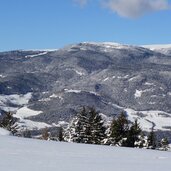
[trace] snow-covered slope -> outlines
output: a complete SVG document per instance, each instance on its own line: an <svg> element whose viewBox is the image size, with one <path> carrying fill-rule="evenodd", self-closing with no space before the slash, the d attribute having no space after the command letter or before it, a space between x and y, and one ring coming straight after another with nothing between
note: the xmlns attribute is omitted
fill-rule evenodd
<svg viewBox="0 0 171 171"><path fill-rule="evenodd" d="M143 45L144 48L147 48L153 51L156 51L167 55L170 54L171 54L171 44L158 44L154 45Z"/></svg>
<svg viewBox="0 0 171 171"><path fill-rule="evenodd" d="M148 48L152 50L158 49L171 48L171 44L155 44L153 45L144 45L142 46Z"/></svg>
<svg viewBox="0 0 171 171"><path fill-rule="evenodd" d="M0 127L0 139L1 137L1 136L5 136L10 135L10 132L5 129L4 129Z"/></svg>
<svg viewBox="0 0 171 171"><path fill-rule="evenodd" d="M112 170L121 171L130 171L134 170L141 171L170 171L171 167L171 152L165 152L150 150L134 149L124 148L105 146L87 145L67 143L50 142L38 140L26 139L14 137L6 136L0 136L0 167L2 171L61 171L114 171Z"/></svg>

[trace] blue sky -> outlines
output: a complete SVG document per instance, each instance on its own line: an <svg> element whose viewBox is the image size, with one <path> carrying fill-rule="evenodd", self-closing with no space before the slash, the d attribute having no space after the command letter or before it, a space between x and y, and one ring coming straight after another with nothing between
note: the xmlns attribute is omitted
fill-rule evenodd
<svg viewBox="0 0 171 171"><path fill-rule="evenodd" d="M170 0L0 0L0 51L20 49L54 49L62 47L69 44L88 41L99 42L109 41L135 45L148 44L171 44L171 15Z"/></svg>

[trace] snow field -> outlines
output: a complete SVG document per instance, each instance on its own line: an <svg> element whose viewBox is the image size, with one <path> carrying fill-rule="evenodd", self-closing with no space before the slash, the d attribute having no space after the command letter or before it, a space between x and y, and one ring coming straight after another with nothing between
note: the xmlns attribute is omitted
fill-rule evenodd
<svg viewBox="0 0 171 171"><path fill-rule="evenodd" d="M121 171L130 171L134 170L141 171L170 171L171 167L171 153L151 150L126 148L106 146L87 145L70 143L51 142L47 141L29 139L21 138L6 136L0 136L0 155L1 153L0 166L1 170L6 171L39 171L37 170L46 171L114 171L112 170Z"/></svg>

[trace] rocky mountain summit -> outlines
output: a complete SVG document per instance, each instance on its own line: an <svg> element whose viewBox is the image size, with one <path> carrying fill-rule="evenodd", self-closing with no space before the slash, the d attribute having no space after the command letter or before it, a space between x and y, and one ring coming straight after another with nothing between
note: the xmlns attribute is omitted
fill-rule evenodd
<svg viewBox="0 0 171 171"><path fill-rule="evenodd" d="M46 126L51 126L61 124L70 120L79 108L83 106L93 106L102 113L110 117L119 114L122 110L126 111L130 120L138 119L144 130L147 131L153 127L157 130L169 131L171 128L171 46L167 48L167 52L161 48L162 50L146 47L133 46L114 43L90 43L85 42L68 46L62 49L56 50L27 50L29 51L20 50L0 53L0 104L1 114L4 111L13 111L21 120L21 125L25 125L31 128L42 128Z"/></svg>

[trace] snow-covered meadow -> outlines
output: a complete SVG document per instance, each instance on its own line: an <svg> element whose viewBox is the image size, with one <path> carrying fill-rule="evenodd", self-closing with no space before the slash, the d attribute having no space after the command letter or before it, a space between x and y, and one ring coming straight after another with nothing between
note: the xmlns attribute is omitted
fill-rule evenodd
<svg viewBox="0 0 171 171"><path fill-rule="evenodd" d="M0 155L1 153L0 162L0 167L2 171L39 171L37 170L46 171L115 171L130 171L134 170L141 171L170 171L171 167L171 152L166 152L151 150L126 148L105 146L88 145L80 144L55 142L39 140L21 138L9 136L2 136L5 135L4 130L0 130Z"/></svg>

